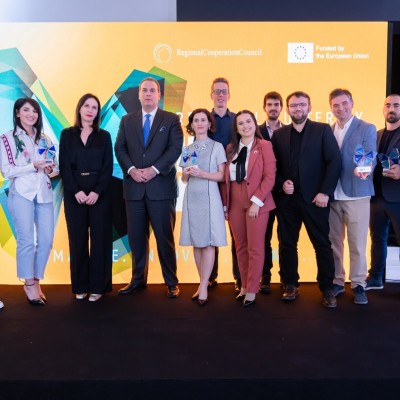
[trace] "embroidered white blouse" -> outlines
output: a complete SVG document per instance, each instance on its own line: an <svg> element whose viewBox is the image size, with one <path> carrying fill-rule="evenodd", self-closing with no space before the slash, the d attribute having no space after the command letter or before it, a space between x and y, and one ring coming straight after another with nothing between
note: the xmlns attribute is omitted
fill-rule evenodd
<svg viewBox="0 0 400 400"><path fill-rule="evenodd" d="M12 130L0 136L1 158L1 171L4 178L10 180L10 190L15 190L18 194L31 201L37 196L37 203L48 203L53 201L53 195L50 177L42 170L37 170L32 163L39 158L38 147L34 140L27 135L25 131L18 127L14 135ZM51 177L58 175L58 168L54 168ZM51 141L47 136L43 135L47 142L48 146L52 145Z"/></svg>

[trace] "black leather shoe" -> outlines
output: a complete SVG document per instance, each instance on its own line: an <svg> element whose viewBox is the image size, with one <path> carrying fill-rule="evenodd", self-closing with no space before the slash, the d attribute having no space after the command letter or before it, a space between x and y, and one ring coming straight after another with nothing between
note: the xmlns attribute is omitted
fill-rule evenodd
<svg viewBox="0 0 400 400"><path fill-rule="evenodd" d="M333 290L329 289L323 291L323 301L322 303L324 307L331 308L336 308L337 306L337 301L334 295Z"/></svg>
<svg viewBox="0 0 400 400"><path fill-rule="evenodd" d="M295 285L289 284L287 285L285 285L283 294L281 298L282 300L287 301L294 301L299 294L299 289Z"/></svg>
<svg viewBox="0 0 400 400"><path fill-rule="evenodd" d="M138 291L146 288L148 286L145 284L143 284L131 282L126 286L122 288L118 291L118 294L122 295L126 295L134 293Z"/></svg>
<svg viewBox="0 0 400 400"><path fill-rule="evenodd" d="M240 294L236 296L236 300L238 301L242 301L241 302L245 299L245 294L240 295Z"/></svg>
<svg viewBox="0 0 400 400"><path fill-rule="evenodd" d="M32 305L42 306L46 304L45 303L41 298L31 299L27 298L28 302Z"/></svg>
<svg viewBox="0 0 400 400"><path fill-rule="evenodd" d="M218 284L217 280L215 279L211 280L210 280L208 284L208 288L213 288L217 286Z"/></svg>
<svg viewBox="0 0 400 400"><path fill-rule="evenodd" d="M234 289L235 293L239 293L241 289L242 285L241 280L239 279L235 279L235 284Z"/></svg>
<svg viewBox="0 0 400 400"><path fill-rule="evenodd" d="M200 306L204 306L208 303L208 299L198 299L198 305Z"/></svg>
<svg viewBox="0 0 400 400"><path fill-rule="evenodd" d="M255 304L255 299L253 300L244 300L243 303L243 307L249 307Z"/></svg>
<svg viewBox="0 0 400 400"><path fill-rule="evenodd" d="M167 297L172 298L176 298L178 297L180 293L179 288L177 285L172 285L174 286L167 286Z"/></svg>
<svg viewBox="0 0 400 400"><path fill-rule="evenodd" d="M271 290L270 281L266 279L262 279L261 281L260 288L259 292L263 294L270 294L271 292Z"/></svg>

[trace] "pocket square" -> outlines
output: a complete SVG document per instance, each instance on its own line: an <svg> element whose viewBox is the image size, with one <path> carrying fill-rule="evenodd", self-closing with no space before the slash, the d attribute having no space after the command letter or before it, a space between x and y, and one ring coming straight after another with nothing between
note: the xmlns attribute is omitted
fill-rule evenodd
<svg viewBox="0 0 400 400"><path fill-rule="evenodd" d="M167 127L166 126L162 126L159 131L159 132L163 132L167 130Z"/></svg>

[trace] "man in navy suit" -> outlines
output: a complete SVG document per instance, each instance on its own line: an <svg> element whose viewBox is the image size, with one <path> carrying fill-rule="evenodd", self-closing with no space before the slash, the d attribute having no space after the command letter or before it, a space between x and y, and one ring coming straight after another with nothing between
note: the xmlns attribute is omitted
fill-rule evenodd
<svg viewBox="0 0 400 400"><path fill-rule="evenodd" d="M159 81L149 77L144 79L139 85L139 99L142 106L142 110L128 114L122 118L115 145L115 153L124 175L123 184L123 190L127 213L128 237L132 253L132 280L128 285L120 290L118 294L130 294L146 287L149 257L149 248L150 222L156 239L159 258L164 279L167 286L167 296L172 299L179 295L175 246L173 233L176 219L175 209L178 190L175 164L181 153L183 144L183 133L178 116L173 113L164 111L157 107L161 96Z"/></svg>
<svg viewBox="0 0 400 400"><path fill-rule="evenodd" d="M279 119L283 106L283 100L281 95L275 91L270 91L264 97L263 104L263 108L266 114L267 118L265 122L259 126L260 132L265 140L271 141L274 131L284 126ZM269 216L267 228L265 236L265 257L260 285L260 293L265 294L271 293L271 288L270 284L271 278L271 271L273 266L271 241L273 233L273 227L276 215L276 209L274 209L269 211Z"/></svg>
<svg viewBox="0 0 400 400"><path fill-rule="evenodd" d="M382 164L378 162L373 175L373 179L375 191L375 195L371 200L370 226L371 244L371 266L367 280L366 290L377 289L383 289L383 278L386 266L387 248L387 243L389 228L389 223L391 223L394 230L398 245L400 245L400 166L397 159L394 164L390 166L390 169L383 169ZM377 139L377 152L387 155L396 149L400 151L400 94L391 94L386 98L384 103L383 112L386 123L386 127L378 132Z"/></svg>
<svg viewBox="0 0 400 400"><path fill-rule="evenodd" d="M371 152L376 153L376 129L374 125L365 122L354 116L352 112L354 103L350 90L337 88L333 90L329 96L331 110L337 120L332 128L340 149L342 158L342 170L334 194L334 201L331 202L329 220L330 236L335 264L334 292L335 296L345 291L345 284L346 276L343 264L344 247L343 242L346 234L348 242L350 261L349 275L355 304L367 304L368 300L365 293L367 269L366 253L370 208L370 199L374 192L373 183L368 174L357 172L354 160L355 150L360 144L363 148L365 153Z"/></svg>
<svg viewBox="0 0 400 400"><path fill-rule="evenodd" d="M341 157L338 145L328 124L310 121L307 117L311 110L310 96L306 92L297 91L287 96L286 103L288 112L292 120L291 124L275 131L272 140L273 147L277 162L277 168L275 190L275 199L277 207L277 212L279 239L279 254L280 274L284 289L282 300L287 301L294 301L299 293L298 255L297 246L300 230L303 222L315 250L318 270L317 279L323 298L322 304L326 307L333 308L337 305L336 299L333 293L333 282L335 269L329 234L329 201L332 197L338 180L341 168Z"/></svg>

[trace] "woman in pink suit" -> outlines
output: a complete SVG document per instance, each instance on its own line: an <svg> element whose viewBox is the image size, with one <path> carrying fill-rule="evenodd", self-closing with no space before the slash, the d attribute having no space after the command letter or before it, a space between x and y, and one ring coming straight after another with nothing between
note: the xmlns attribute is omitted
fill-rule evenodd
<svg viewBox="0 0 400 400"><path fill-rule="evenodd" d="M227 148L227 166L225 170L225 182L222 186L222 194L225 216L229 223L234 237L240 272L242 280L242 288L236 299L243 302L244 307L254 305L256 294L259 290L259 284L265 256L264 241L269 215L269 211L275 208L271 192L275 183L276 162L271 143L262 139L254 114L246 109L236 114L234 122L234 131L231 142Z"/></svg>

